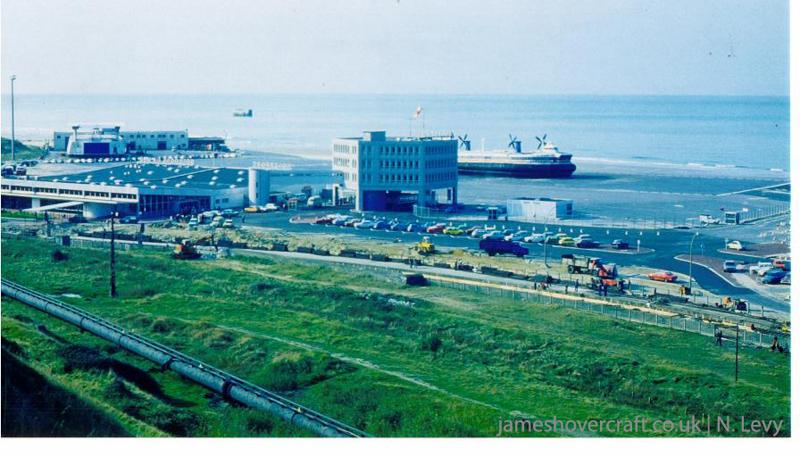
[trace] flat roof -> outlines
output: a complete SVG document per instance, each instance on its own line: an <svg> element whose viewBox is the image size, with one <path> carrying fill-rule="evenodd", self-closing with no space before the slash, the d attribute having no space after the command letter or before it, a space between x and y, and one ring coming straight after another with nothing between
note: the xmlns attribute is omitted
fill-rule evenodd
<svg viewBox="0 0 800 457"><path fill-rule="evenodd" d="M550 202L572 202L572 199L565 199L545 197L518 197L509 200L533 201Z"/></svg>
<svg viewBox="0 0 800 457"><path fill-rule="evenodd" d="M428 136L421 137L401 136L386 136L384 140L373 140L373 142L388 142L395 141L393 142L412 141L456 141L456 138L451 138L448 136L444 137ZM362 136L360 137L337 137L336 140L351 140L349 141L359 140L368 141Z"/></svg>
<svg viewBox="0 0 800 457"><path fill-rule="evenodd" d="M164 164L148 164L131 163L113 167L95 169L78 173L38 177L37 181L73 183L74 184L91 184L135 187L145 189L161 189L166 188L208 190L221 190L231 188L239 188L248 186L248 173L246 169L221 168L207 168L195 166Z"/></svg>

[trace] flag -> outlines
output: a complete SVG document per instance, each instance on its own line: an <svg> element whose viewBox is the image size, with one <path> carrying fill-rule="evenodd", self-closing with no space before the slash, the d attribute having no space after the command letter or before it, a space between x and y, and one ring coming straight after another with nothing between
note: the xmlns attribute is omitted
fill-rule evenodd
<svg viewBox="0 0 800 457"><path fill-rule="evenodd" d="M416 119L422 114L423 110L421 106L418 106L414 114L413 118Z"/></svg>

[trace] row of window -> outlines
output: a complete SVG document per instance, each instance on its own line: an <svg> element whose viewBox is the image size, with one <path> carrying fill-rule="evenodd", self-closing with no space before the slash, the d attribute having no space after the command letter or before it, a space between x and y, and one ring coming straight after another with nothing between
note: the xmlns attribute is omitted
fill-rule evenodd
<svg viewBox="0 0 800 457"><path fill-rule="evenodd" d="M8 190L21 192L38 193L50 194L69 195L93 197L105 198L109 198L109 192L85 191L73 189L44 188L12 185L10 186L5 184L1 186L3 190ZM111 198L134 200L138 199L136 194L120 193L111 193Z"/></svg>
<svg viewBox="0 0 800 457"><path fill-rule="evenodd" d="M353 153L358 149L354 146L343 144L334 144L333 149L334 147L334 152L345 153Z"/></svg>
<svg viewBox="0 0 800 457"><path fill-rule="evenodd" d="M456 172L450 172L448 173L433 173L425 175L428 182L435 182L448 180L452 180L456 179Z"/></svg>

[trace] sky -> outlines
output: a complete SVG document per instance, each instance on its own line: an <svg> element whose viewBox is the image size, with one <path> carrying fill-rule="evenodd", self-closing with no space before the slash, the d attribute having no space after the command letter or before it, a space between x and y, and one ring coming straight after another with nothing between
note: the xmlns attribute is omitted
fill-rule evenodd
<svg viewBox="0 0 800 457"><path fill-rule="evenodd" d="M245 93L541 94L640 95L789 95L789 0L448 0L251 1L247 0L3 0L1 8L2 92L6 93L10 74L17 74L15 92L36 94Z"/></svg>

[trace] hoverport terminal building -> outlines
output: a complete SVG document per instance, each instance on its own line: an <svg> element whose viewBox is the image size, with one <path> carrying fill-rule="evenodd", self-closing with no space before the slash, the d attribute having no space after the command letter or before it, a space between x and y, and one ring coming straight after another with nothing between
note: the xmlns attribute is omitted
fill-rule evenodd
<svg viewBox="0 0 800 457"><path fill-rule="evenodd" d="M206 168L188 164L155 164L131 162L123 165L70 174L49 176L13 176L4 178L2 182L2 208L25 209L41 212L51 210L73 212L89 219L106 218L116 211L121 216L132 215L142 218L166 217L178 213L191 213L214 209L238 208L255 205L261 206L267 203L270 189L270 171L260 169Z"/></svg>
<svg viewBox="0 0 800 457"><path fill-rule="evenodd" d="M458 140L448 137L388 137L385 131L365 131L361 137L338 138L333 141L332 154L332 169L343 174L344 191L353 194L357 211L408 211L414 206L430 207L442 204L457 206L458 165Z"/></svg>

